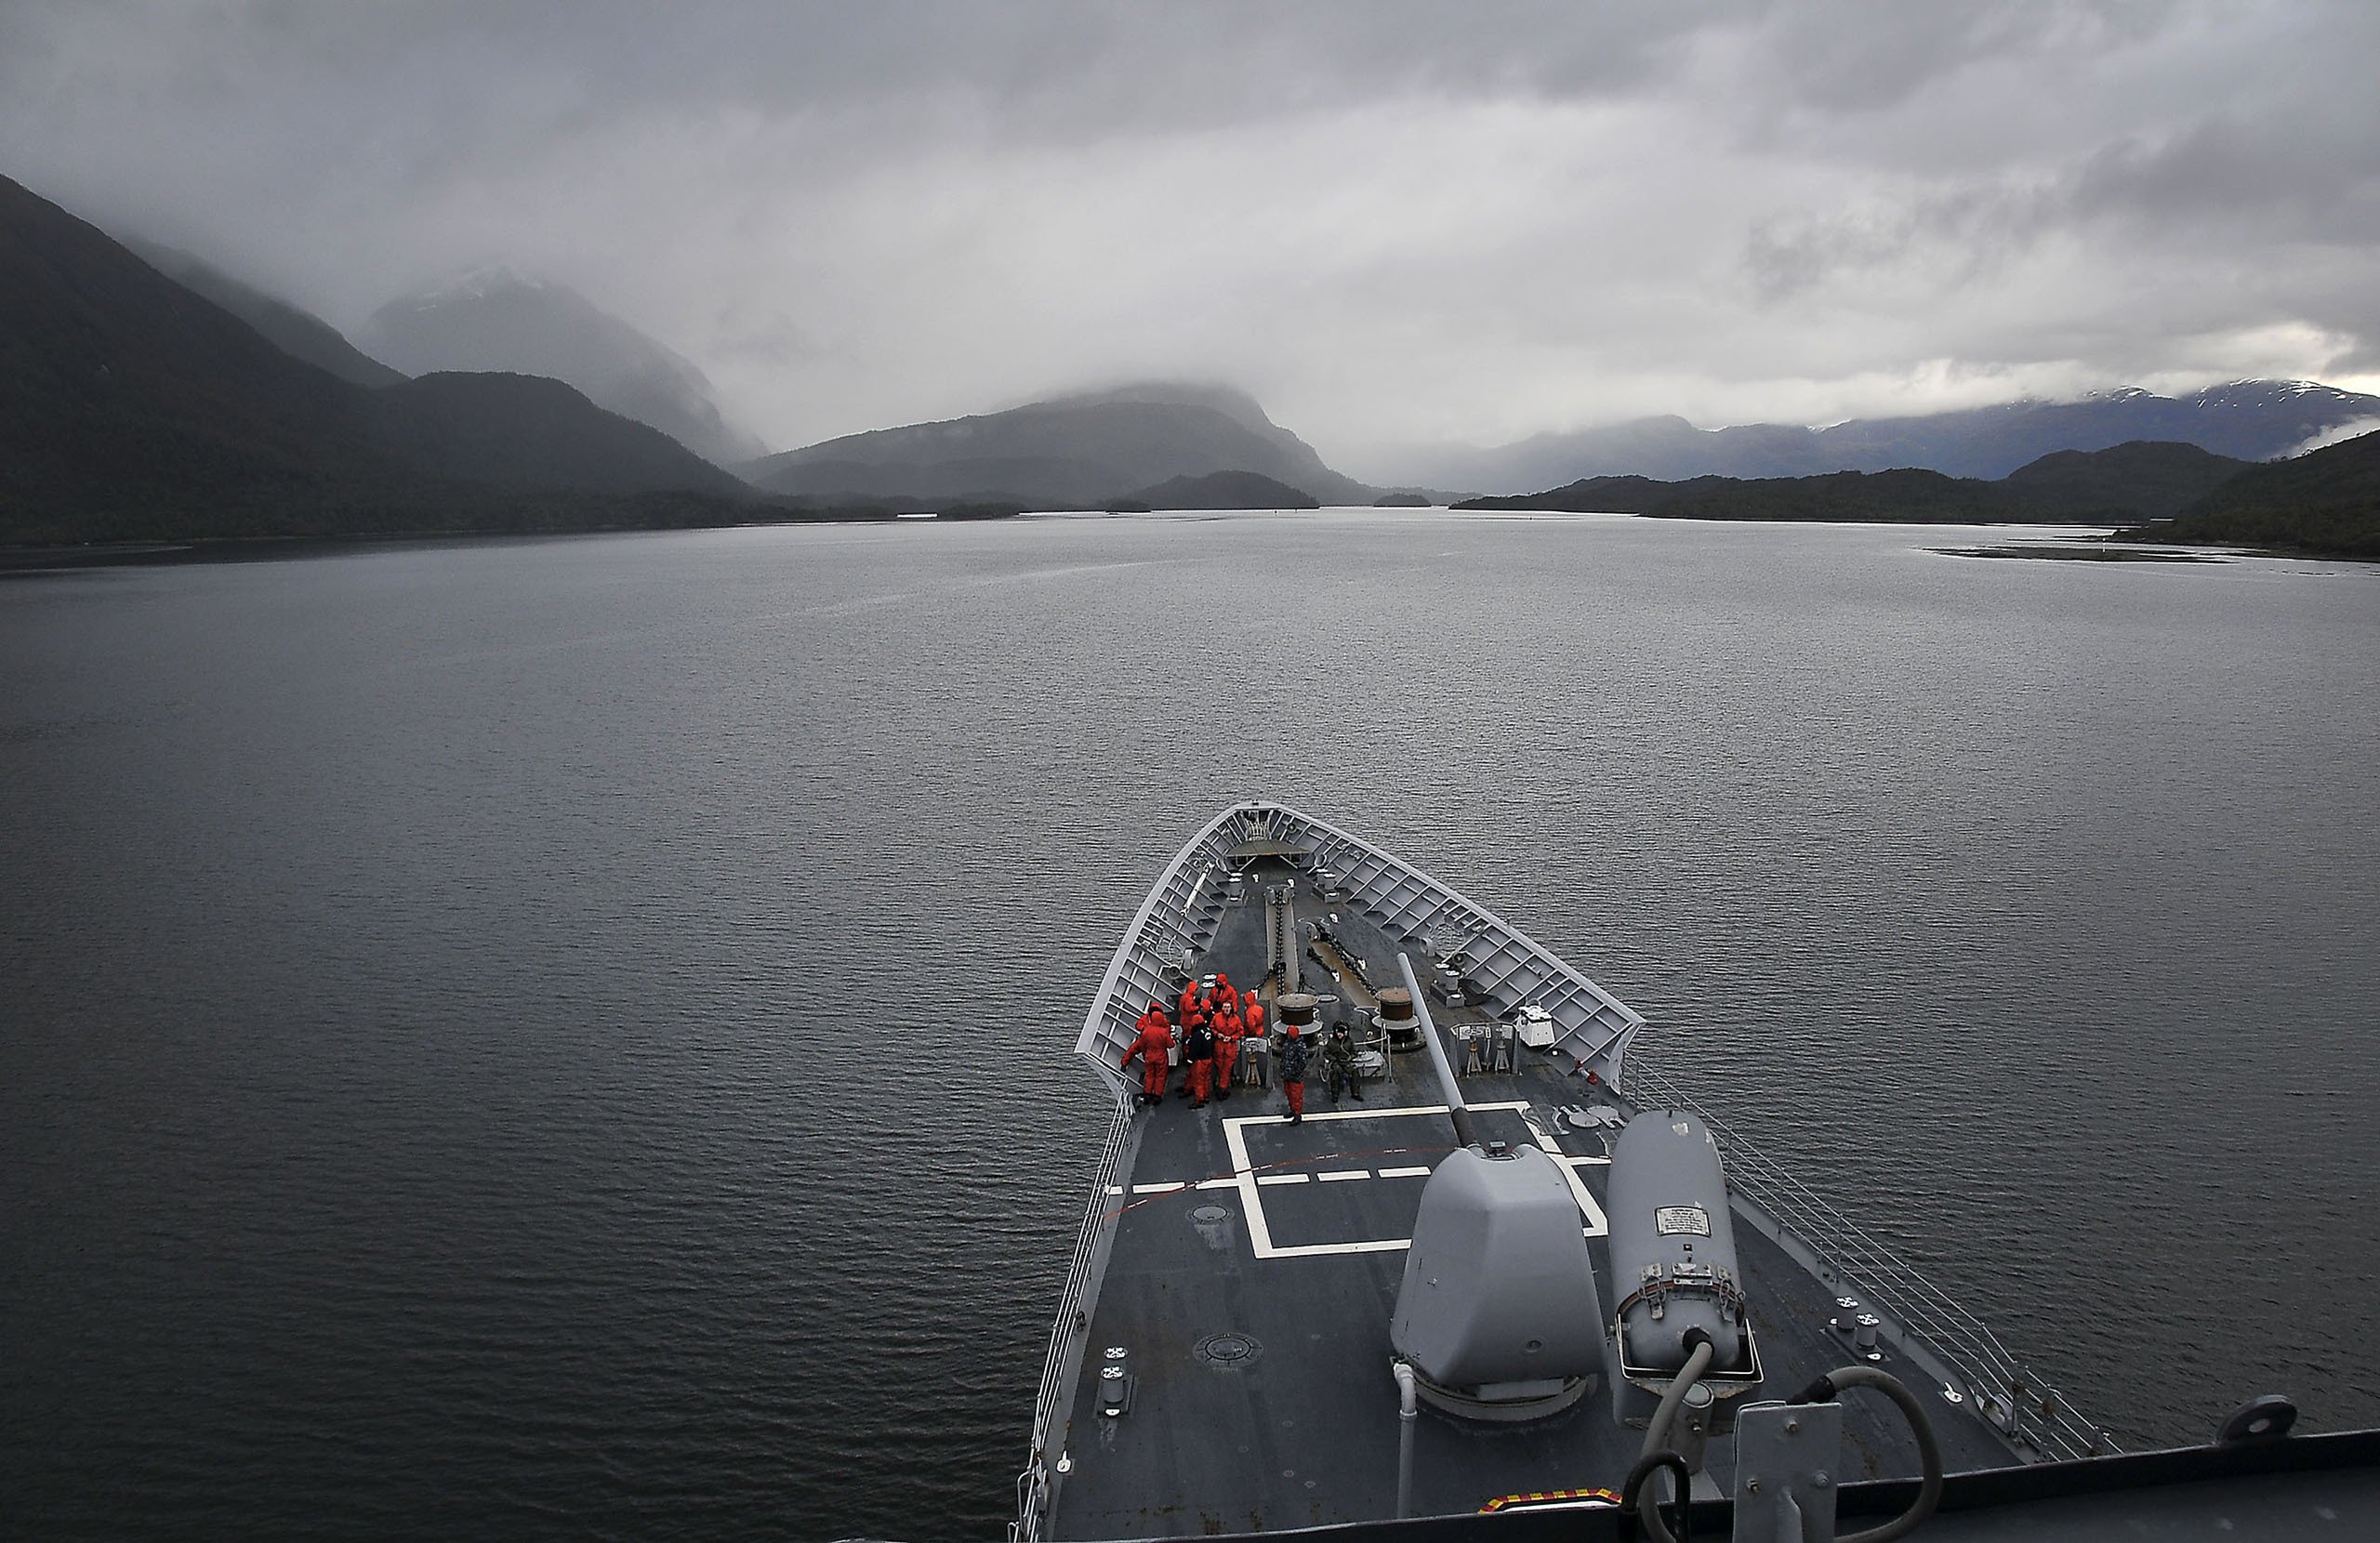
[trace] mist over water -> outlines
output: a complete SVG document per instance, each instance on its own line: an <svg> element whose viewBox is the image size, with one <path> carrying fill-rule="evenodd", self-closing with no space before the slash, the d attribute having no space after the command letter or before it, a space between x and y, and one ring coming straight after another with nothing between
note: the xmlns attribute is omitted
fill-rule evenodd
<svg viewBox="0 0 2380 1543"><path fill-rule="evenodd" d="M2129 1446L2201 1440L2247 1394L2285 1390L2317 1429L2380 1423L2380 1363L2359 1328L2380 1254L2368 1114L2380 1092L2380 573L2335 565L1985 562L1936 554L1961 533L1329 512L1316 515L789 529L382 549L299 560L80 573L0 586L0 1512L21 1536L992 1537L1009 1516L1044 1342L1105 1108L1069 1047L1108 953L1166 858L1225 801L1276 797L1386 846L1498 910L1654 1021L1637 1049L1911 1257Z"/></svg>

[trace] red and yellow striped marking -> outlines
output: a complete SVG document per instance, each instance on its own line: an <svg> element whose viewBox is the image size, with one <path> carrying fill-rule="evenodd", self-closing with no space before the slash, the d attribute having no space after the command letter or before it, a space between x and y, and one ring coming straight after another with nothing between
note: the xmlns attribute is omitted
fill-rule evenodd
<svg viewBox="0 0 2380 1543"><path fill-rule="evenodd" d="M1480 1508L1481 1513L1544 1508L1604 1505L1617 1508L1621 1502L1621 1497L1615 1491L1606 1488L1576 1488L1510 1495L1491 1499Z"/></svg>

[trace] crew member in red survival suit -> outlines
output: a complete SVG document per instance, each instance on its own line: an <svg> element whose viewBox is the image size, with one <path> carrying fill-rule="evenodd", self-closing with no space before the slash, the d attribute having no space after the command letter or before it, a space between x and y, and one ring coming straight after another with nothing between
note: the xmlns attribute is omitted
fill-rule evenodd
<svg viewBox="0 0 2380 1543"><path fill-rule="evenodd" d="M1143 1102L1152 1104L1161 1102L1165 1092L1168 1072L1168 1055L1173 1042L1170 1023L1161 1005L1153 1004L1138 1022L1136 1038L1124 1053L1123 1065L1127 1070L1136 1055L1142 1060Z"/></svg>
<svg viewBox="0 0 2380 1543"><path fill-rule="evenodd" d="M1310 1048L1300 1036L1298 1025L1291 1023L1285 1027L1285 1036L1280 1052L1279 1072L1289 1112L1289 1123L1302 1123L1303 1080L1307 1069Z"/></svg>
<svg viewBox="0 0 2380 1543"><path fill-rule="evenodd" d="M1227 1100L1230 1096L1234 1072L1240 1050L1244 1032L1243 1021L1236 1013L1225 1011L1219 1020L1216 1030L1215 1098Z"/></svg>

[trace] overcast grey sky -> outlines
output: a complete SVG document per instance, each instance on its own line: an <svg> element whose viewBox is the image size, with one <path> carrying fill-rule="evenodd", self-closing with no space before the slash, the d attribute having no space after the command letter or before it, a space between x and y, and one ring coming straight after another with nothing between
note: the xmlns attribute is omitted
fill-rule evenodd
<svg viewBox="0 0 2380 1543"><path fill-rule="evenodd" d="M615 4L602 0L0 0L0 170L91 218L187 247L353 330L382 301L482 263L562 279L700 363L730 410L778 448L868 427L963 414L1085 383L1179 375L1239 383L1347 471L1400 442L1483 442L1670 411L1703 423L1831 420L2135 383L2171 389L2239 376L2295 376L2380 390L2380 0L1722 0L1292 3Z"/></svg>

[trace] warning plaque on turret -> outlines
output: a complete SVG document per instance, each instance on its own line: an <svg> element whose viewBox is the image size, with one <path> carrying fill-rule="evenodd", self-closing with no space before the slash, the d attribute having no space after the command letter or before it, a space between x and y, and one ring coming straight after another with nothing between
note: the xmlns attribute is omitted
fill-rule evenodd
<svg viewBox="0 0 2380 1543"><path fill-rule="evenodd" d="M1707 1212L1699 1206L1672 1206L1658 1207L1656 1215L1657 1230L1659 1234L1694 1234L1707 1237L1711 1235L1711 1226Z"/></svg>

